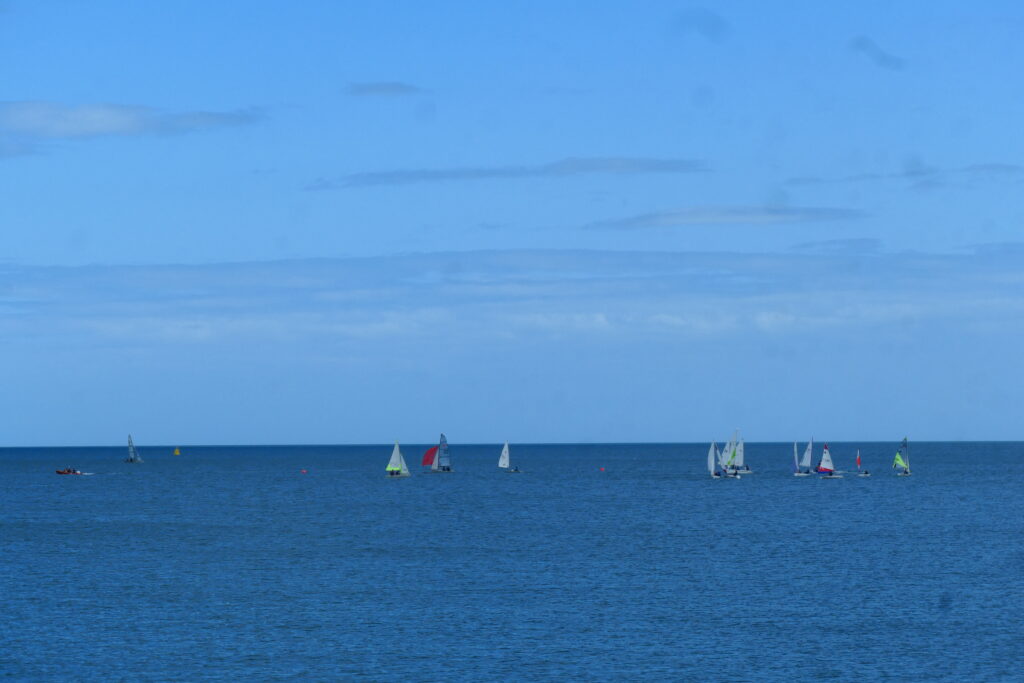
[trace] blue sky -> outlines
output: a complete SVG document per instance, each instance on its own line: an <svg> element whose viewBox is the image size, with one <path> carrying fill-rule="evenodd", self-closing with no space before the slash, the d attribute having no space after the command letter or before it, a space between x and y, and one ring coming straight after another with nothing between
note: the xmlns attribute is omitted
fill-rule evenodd
<svg viewBox="0 0 1024 683"><path fill-rule="evenodd" d="M1024 114L1019 78L1024 10L1016 3L647 2L389 3L7 2L0 10L0 344L5 380L3 442L14 445L118 443L129 430L140 443L353 443L433 440L442 429L457 441L669 441L721 439L738 427L751 439L1022 439L1015 412L1024 395L1018 347L1024 303L1024 139L1015 133Z"/></svg>

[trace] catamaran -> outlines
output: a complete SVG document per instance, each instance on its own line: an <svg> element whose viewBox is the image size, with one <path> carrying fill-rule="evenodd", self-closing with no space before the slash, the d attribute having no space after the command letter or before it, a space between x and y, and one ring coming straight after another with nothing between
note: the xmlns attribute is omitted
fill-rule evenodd
<svg viewBox="0 0 1024 683"><path fill-rule="evenodd" d="M410 473L400 449L398 441L396 440L390 459L386 467L386 477L393 478L410 477Z"/></svg>
<svg viewBox="0 0 1024 683"><path fill-rule="evenodd" d="M509 473L520 473L519 467L510 467L510 454L508 441L506 441L499 456L498 467Z"/></svg>
<svg viewBox="0 0 1024 683"><path fill-rule="evenodd" d="M902 472L898 472L898 476L910 476L911 474L909 459L909 448L907 436L905 437L896 453L892 467L895 469L898 468L902 468Z"/></svg>
<svg viewBox="0 0 1024 683"><path fill-rule="evenodd" d="M794 441L794 461L795 467L794 476L801 477L807 477L812 475L811 465L813 446L813 438L808 442L807 446L799 463L796 463L796 444Z"/></svg>
<svg viewBox="0 0 1024 683"><path fill-rule="evenodd" d="M434 446L426 451L423 457L421 465L425 466L429 466L431 472L440 473L449 473L454 471L451 465L447 441L444 433L441 433L438 446Z"/></svg>
<svg viewBox="0 0 1024 683"><path fill-rule="evenodd" d="M718 469L717 465L720 458L716 443L712 442L709 448L707 459L707 465L710 476L714 479L720 479L721 475Z"/></svg>
<svg viewBox="0 0 1024 683"><path fill-rule="evenodd" d="M140 454L134 445L130 434L128 437L128 456L124 461L128 463L142 463L143 461Z"/></svg>
<svg viewBox="0 0 1024 683"><path fill-rule="evenodd" d="M825 443L823 450L822 456L818 464L817 472L825 475L821 478L843 478L843 476L835 472L828 445Z"/></svg>
<svg viewBox="0 0 1024 683"><path fill-rule="evenodd" d="M870 477L871 475L869 471L862 468L861 458L859 449L858 448L856 458L856 462L858 473L858 477Z"/></svg>

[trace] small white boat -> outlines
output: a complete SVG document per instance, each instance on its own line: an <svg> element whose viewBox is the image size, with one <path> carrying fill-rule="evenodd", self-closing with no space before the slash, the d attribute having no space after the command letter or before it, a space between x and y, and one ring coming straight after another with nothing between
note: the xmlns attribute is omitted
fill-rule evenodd
<svg viewBox="0 0 1024 683"><path fill-rule="evenodd" d="M386 476L390 479L396 478L409 477L410 473L400 449L398 441L396 440L391 457L386 467Z"/></svg>
<svg viewBox="0 0 1024 683"><path fill-rule="evenodd" d="M835 472L828 445L825 443L823 450L822 456L818 464L817 472L823 474L822 479L831 479L844 478L841 474Z"/></svg>
<svg viewBox="0 0 1024 683"><path fill-rule="evenodd" d="M797 445L794 441L794 471L793 476L800 477L808 477L812 475L811 468L811 464L813 445L813 437L808 443L802 458L798 464L797 459Z"/></svg>
<svg viewBox="0 0 1024 683"><path fill-rule="evenodd" d="M712 442L709 448L707 459L707 468L712 479L720 479L721 475L717 467L717 462L720 456L717 450L717 446L715 442Z"/></svg>
<svg viewBox="0 0 1024 683"><path fill-rule="evenodd" d="M498 467L502 469L507 473L521 473L518 467L512 467L510 464L510 454L508 442L506 440L499 457Z"/></svg>

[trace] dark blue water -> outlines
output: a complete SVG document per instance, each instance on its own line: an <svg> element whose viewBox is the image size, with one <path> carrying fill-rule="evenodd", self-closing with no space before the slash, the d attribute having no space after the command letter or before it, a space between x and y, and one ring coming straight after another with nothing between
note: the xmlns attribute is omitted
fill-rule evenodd
<svg viewBox="0 0 1024 683"><path fill-rule="evenodd" d="M747 461L759 472L740 481L712 481L705 475L706 445L513 446L513 459L526 473L508 476L495 468L500 446L453 446L454 473L388 481L382 475L392 447L189 447L177 458L168 449L143 449L144 465L123 464L124 449L5 449L0 458L0 675L22 680L460 680L513 679L786 681L791 680L1011 680L1020 675L1024 610L1024 510L1022 444L912 443L913 477L897 478L887 469L896 444L832 444L837 467L852 470L855 446L876 476L828 481L790 477L791 444L747 444ZM95 476L55 476L54 469L69 463ZM402 448L414 471L424 447Z"/></svg>

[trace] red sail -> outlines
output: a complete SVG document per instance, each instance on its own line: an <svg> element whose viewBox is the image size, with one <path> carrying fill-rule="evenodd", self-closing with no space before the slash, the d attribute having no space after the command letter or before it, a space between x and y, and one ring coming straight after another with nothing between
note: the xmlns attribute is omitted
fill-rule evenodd
<svg viewBox="0 0 1024 683"><path fill-rule="evenodd" d="M859 453L858 452L856 460L856 464L858 468L861 466L861 458Z"/></svg>
<svg viewBox="0 0 1024 683"><path fill-rule="evenodd" d="M436 457L438 449L438 446L434 446L425 452L422 462L422 466L432 466Z"/></svg>

